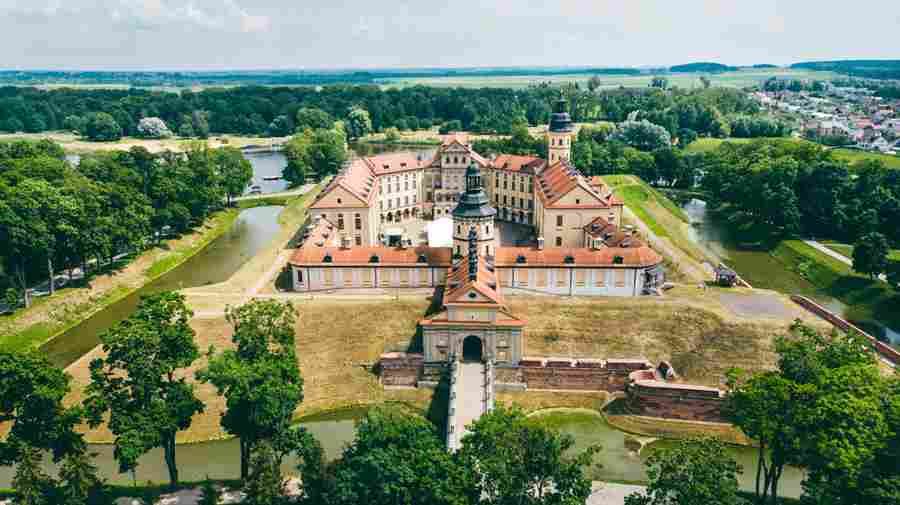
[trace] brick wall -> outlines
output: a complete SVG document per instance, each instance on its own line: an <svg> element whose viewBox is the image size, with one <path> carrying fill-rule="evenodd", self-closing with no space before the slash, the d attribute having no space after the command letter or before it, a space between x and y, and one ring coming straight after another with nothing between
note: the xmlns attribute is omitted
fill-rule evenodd
<svg viewBox="0 0 900 505"><path fill-rule="evenodd" d="M644 372L634 372L631 376L627 389L628 404L631 411L637 415L694 421L724 422L721 412L723 400L723 393L718 389L695 385L667 382L648 378Z"/></svg>
<svg viewBox="0 0 900 505"><path fill-rule="evenodd" d="M853 331L859 333L869 339L878 354L895 364L900 365L900 352L892 347L878 340L871 335L845 320L811 300L805 297L796 295L790 296L794 302L816 315L824 319L833 325L846 332Z"/></svg>
<svg viewBox="0 0 900 505"><path fill-rule="evenodd" d="M424 359L421 354L395 353L388 353L381 356L379 363L379 373L382 385L387 386L417 386L422 372Z"/></svg>
<svg viewBox="0 0 900 505"><path fill-rule="evenodd" d="M529 389L547 389L601 391L617 392L624 391L628 380L628 374L636 370L652 370L652 365L645 360L582 360L547 358L533 358L520 361L520 381L526 384Z"/></svg>

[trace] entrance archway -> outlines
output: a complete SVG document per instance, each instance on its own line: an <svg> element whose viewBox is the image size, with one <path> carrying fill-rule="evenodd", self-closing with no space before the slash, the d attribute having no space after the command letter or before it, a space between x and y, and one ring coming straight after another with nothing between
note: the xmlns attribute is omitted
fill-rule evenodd
<svg viewBox="0 0 900 505"><path fill-rule="evenodd" d="M463 346L462 359L466 362L481 362L483 358L483 348L482 341L478 336L470 335L464 339Z"/></svg>

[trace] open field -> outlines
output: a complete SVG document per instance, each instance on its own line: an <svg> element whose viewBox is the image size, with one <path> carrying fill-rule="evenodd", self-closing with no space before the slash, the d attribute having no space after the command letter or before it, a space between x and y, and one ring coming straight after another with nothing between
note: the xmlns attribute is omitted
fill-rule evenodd
<svg viewBox="0 0 900 505"><path fill-rule="evenodd" d="M215 214L196 230L179 238L166 241L160 246L144 252L117 270L92 277L86 287L72 287L59 290L52 296L37 298L31 308L18 310L14 315L0 317L0 347L19 350L33 349L91 316L95 313L123 298L182 263L205 248L210 243L230 228L239 213L235 208Z"/></svg>
<svg viewBox="0 0 900 505"><path fill-rule="evenodd" d="M837 159L845 161L852 165L862 161L881 161L889 168L900 169L900 156L872 152L840 148L832 150L832 155Z"/></svg>
<svg viewBox="0 0 900 505"><path fill-rule="evenodd" d="M31 140L48 139L60 144L67 154L80 154L101 151L124 151L136 146L145 147L148 151L156 153L168 150L175 151L182 151L192 142L204 142L197 139L174 138L164 139L143 139L128 137L112 142L93 142L83 139L79 136L70 132L45 132L30 134L25 133L5 134L0 134L0 141L9 140L27 139ZM226 146L241 147L260 145L269 145L274 142L279 143L286 139L279 137L253 137L230 135L213 135L205 141L209 147L216 148Z"/></svg>
<svg viewBox="0 0 900 505"><path fill-rule="evenodd" d="M852 149L840 148L829 149L833 157L838 160L844 161L852 165L861 161L869 160L882 162L889 168L900 169L900 156ZM684 149L688 152L696 153L713 151L723 143L747 143L757 139L735 138L722 139L714 138L702 138L696 140ZM791 137L781 137L774 140L787 140L797 142L810 142L807 140Z"/></svg>
<svg viewBox="0 0 900 505"><path fill-rule="evenodd" d="M773 68L768 69L750 69L714 74L688 73L655 74L649 73L638 75L599 75L601 89L624 87L648 87L653 77L663 75L668 79L670 85L684 88L701 87L700 76L705 74L711 81L713 86L735 87L740 88L757 85L773 76L788 79L808 79L829 80L839 76L834 73L802 70L796 69ZM470 77L462 76L385 79L380 81L383 87L399 87L421 85L439 87L466 87L470 88L487 87L522 88L545 82L557 85L575 82L584 87L591 76L586 74L561 74L552 76L536 75L508 76L476 76Z"/></svg>
<svg viewBox="0 0 900 505"><path fill-rule="evenodd" d="M732 313L719 300L718 291L679 287L673 297L629 299L530 297L509 296L510 310L527 320L525 349L528 355L583 357L641 357L670 360L686 380L719 386L725 371L734 365L754 370L773 365L772 338L786 330L790 318L743 318ZM431 389L384 390L372 368L382 352L417 347L417 324L432 302L423 296L374 299L323 296L312 300L284 295L283 299L293 300L298 313L296 348L305 382L305 400L296 413L298 417L341 408L390 401L402 402L433 417L445 407ZM598 409L608 401L605 393L564 393L532 392L498 394L499 402L520 404L528 411L551 407L578 407ZM207 406L205 412L196 416L191 429L178 435L180 443L223 437L218 420L225 403L209 385L198 384L197 393ZM197 344L202 350L213 344L218 350L230 346L231 328L222 316L194 318L191 323L197 333ZM78 401L89 378L88 363L102 352L97 347L67 369L75 381L68 401ZM88 433L91 441L110 441L111 435L102 428ZM203 357L186 373L192 380L197 369L206 365ZM785 304L791 304L786 298L775 296ZM798 308L796 316L806 317Z"/></svg>

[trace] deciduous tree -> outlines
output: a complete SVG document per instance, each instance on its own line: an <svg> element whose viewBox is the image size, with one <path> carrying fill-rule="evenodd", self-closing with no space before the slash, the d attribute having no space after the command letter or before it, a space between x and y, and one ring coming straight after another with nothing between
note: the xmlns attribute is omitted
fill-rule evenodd
<svg viewBox="0 0 900 505"><path fill-rule="evenodd" d="M179 482L175 446L176 433L190 426L193 415L203 411L204 407L194 394L193 387L184 377L184 370L196 360L199 354L194 338L194 330L187 324L193 313L186 307L183 295L173 292L165 292L143 298L137 309L129 318L118 323L99 337L106 357L94 359L90 365L91 377L86 404L91 426L100 426L105 413L109 412L108 427L116 437L114 453L122 473L136 468L138 458L153 448L162 446L171 484L175 485Z"/></svg>
<svg viewBox="0 0 900 505"><path fill-rule="evenodd" d="M861 236L854 246L853 255L853 269L858 272L868 275L870 278L874 278L887 270L888 262L889 246L886 238L882 233L876 232L872 232Z"/></svg>
<svg viewBox="0 0 900 505"><path fill-rule="evenodd" d="M295 311L290 304L269 300L253 300L242 306L229 309L226 317L234 328L232 339L235 349L229 349L216 356L211 348L209 367L198 375L201 379L214 385L220 395L225 396L227 408L221 419L221 424L227 432L240 438L241 478L247 479L252 450L260 441L272 441L289 430L293 413L303 399L303 384L294 348Z"/></svg>

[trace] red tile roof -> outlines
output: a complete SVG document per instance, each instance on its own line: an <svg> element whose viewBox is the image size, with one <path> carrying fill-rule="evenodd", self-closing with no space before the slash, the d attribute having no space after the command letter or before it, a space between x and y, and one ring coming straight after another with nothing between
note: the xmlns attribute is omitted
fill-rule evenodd
<svg viewBox="0 0 900 505"><path fill-rule="evenodd" d="M619 247L610 247L596 250L584 248L553 248L539 249L528 247L501 247L496 250L495 267L527 267L531 266L542 267L602 266L616 268L634 268L651 267L662 263L662 257L648 246L623 248ZM571 257L574 261L570 264L565 261L567 257ZM622 257L621 263L614 262L616 257ZM522 263L517 261L520 255L526 261Z"/></svg>
<svg viewBox="0 0 900 505"><path fill-rule="evenodd" d="M494 305L503 305L503 298L499 291L496 276L490 269L483 258L479 258L477 265L477 271L475 280L470 278L468 267L468 256L448 270L447 287L444 294L444 304L458 304L462 305L483 304L485 302L468 300L464 295L471 290L476 291L486 298Z"/></svg>
<svg viewBox="0 0 900 505"><path fill-rule="evenodd" d="M543 203L545 208L609 208L611 199L602 195L591 185L575 167L565 160L562 160L541 171L537 178L537 192ZM597 199L594 203L575 205L555 205L555 203L577 187L581 187L586 192Z"/></svg>
<svg viewBox="0 0 900 505"><path fill-rule="evenodd" d="M491 166L496 169L515 172L522 172L530 174L535 173L540 166L546 163L543 159L537 157L516 155L500 154L492 161Z"/></svg>
<svg viewBox="0 0 900 505"><path fill-rule="evenodd" d="M590 223L584 227L585 233L592 237L601 239L607 247L643 247L645 244L632 234L618 228L616 225L609 223L605 217L597 217Z"/></svg>
<svg viewBox="0 0 900 505"><path fill-rule="evenodd" d="M363 158L363 159L370 167L373 173L378 176L396 173L423 168L431 161L431 157L426 157L420 153L406 151L384 154Z"/></svg>
<svg viewBox="0 0 900 505"><path fill-rule="evenodd" d="M316 201L312 204L310 208L321 208L320 202L323 198L337 187L341 187L355 196L363 202L370 204L373 202L378 189L375 175L368 162L363 159L357 159L352 162L336 176L332 180L326 188L317 196Z"/></svg>
<svg viewBox="0 0 900 505"><path fill-rule="evenodd" d="M451 248L435 248L423 246L404 248L398 248L378 246L355 246L345 249L338 247L328 246L305 245L296 250L289 264L301 266L333 264L337 266L411 266L419 265L434 267L450 266L452 257ZM378 263L369 263L373 255L378 257ZM326 256L330 256L331 261L325 261ZM426 261L420 263L420 258Z"/></svg>

